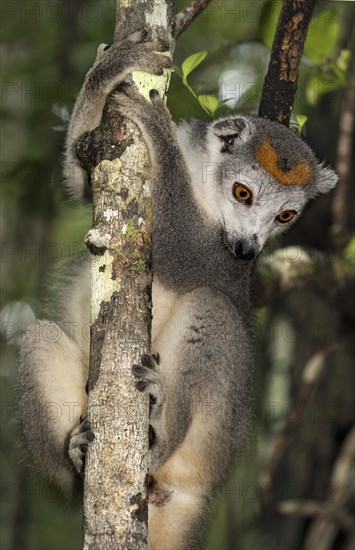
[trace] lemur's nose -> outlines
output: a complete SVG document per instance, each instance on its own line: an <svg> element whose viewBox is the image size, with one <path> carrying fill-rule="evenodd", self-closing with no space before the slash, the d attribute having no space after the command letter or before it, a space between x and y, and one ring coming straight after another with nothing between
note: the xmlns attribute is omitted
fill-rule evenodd
<svg viewBox="0 0 355 550"><path fill-rule="evenodd" d="M256 248L249 244L244 241L237 241L236 245L235 246L235 253L238 258L245 260L251 260L255 258L257 254L257 252Z"/></svg>

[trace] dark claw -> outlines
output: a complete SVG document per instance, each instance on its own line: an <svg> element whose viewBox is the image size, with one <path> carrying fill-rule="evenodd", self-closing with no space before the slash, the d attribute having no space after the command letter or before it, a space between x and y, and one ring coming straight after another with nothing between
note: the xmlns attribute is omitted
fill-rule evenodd
<svg viewBox="0 0 355 550"><path fill-rule="evenodd" d="M145 354L141 356L141 361L142 365L146 367L151 369L154 368L154 363L151 356L147 354Z"/></svg>
<svg viewBox="0 0 355 550"><path fill-rule="evenodd" d="M164 72L162 68L160 67L154 67L156 68L152 68L153 74L158 75L156 76L160 76L163 75L163 71Z"/></svg>
<svg viewBox="0 0 355 550"><path fill-rule="evenodd" d="M132 368L132 373L136 376L142 376L144 374L145 370L145 368L140 365L136 364L134 364Z"/></svg>
<svg viewBox="0 0 355 550"><path fill-rule="evenodd" d="M111 46L113 45L110 44L106 45L103 49L103 51L106 51L111 48Z"/></svg>
<svg viewBox="0 0 355 550"><path fill-rule="evenodd" d="M149 448L151 448L154 444L156 440L156 435L155 431L151 425L149 425Z"/></svg>
<svg viewBox="0 0 355 550"><path fill-rule="evenodd" d="M155 404L157 403L157 398L150 394L149 395L149 415L151 415L151 413Z"/></svg>
<svg viewBox="0 0 355 550"><path fill-rule="evenodd" d="M123 93L130 88L130 84L127 83L127 82L124 82L120 83L120 84L118 88L119 92Z"/></svg>
<svg viewBox="0 0 355 550"><path fill-rule="evenodd" d="M164 52L169 51L170 47L169 41L165 39L160 39L158 43L158 47L157 51L159 51Z"/></svg>
<svg viewBox="0 0 355 550"><path fill-rule="evenodd" d="M149 93L149 98L150 96L151 101L155 101L154 100L159 98L159 92L155 89L151 89Z"/></svg>
<svg viewBox="0 0 355 550"><path fill-rule="evenodd" d="M148 36L148 30L145 28L143 28L141 32L142 40L145 40Z"/></svg>
<svg viewBox="0 0 355 550"><path fill-rule="evenodd" d="M88 447L88 445L86 444L82 444L81 446L80 444L80 449L83 454L86 454Z"/></svg>
<svg viewBox="0 0 355 550"><path fill-rule="evenodd" d="M91 430L89 430L86 434L86 439L90 442L92 442L95 438L95 433Z"/></svg>
<svg viewBox="0 0 355 550"><path fill-rule="evenodd" d="M152 475L148 474L147 473L145 480L145 484L148 489L155 485L155 481Z"/></svg>
<svg viewBox="0 0 355 550"><path fill-rule="evenodd" d="M90 430L91 426L90 422L86 416L82 421L81 426L82 431Z"/></svg>
<svg viewBox="0 0 355 550"><path fill-rule="evenodd" d="M154 395L149 394L149 400L151 405L154 405L157 401L156 397L152 396Z"/></svg>
<svg viewBox="0 0 355 550"><path fill-rule="evenodd" d="M160 362L160 358L159 353L155 354L152 354L152 356L155 361L159 366Z"/></svg>
<svg viewBox="0 0 355 550"><path fill-rule="evenodd" d="M138 381L135 386L138 391L142 392L146 389L147 385L147 382L146 382L142 380L143 381Z"/></svg>
<svg viewBox="0 0 355 550"><path fill-rule="evenodd" d="M141 28L143 29L138 29L135 31L131 33L123 39L123 43L127 40L130 42L137 44L144 41L147 38L148 34L148 30L145 28Z"/></svg>
<svg viewBox="0 0 355 550"><path fill-rule="evenodd" d="M171 69L173 64L172 61L169 57L165 56L160 56L162 57L161 62L164 67L165 68L169 69L170 67Z"/></svg>

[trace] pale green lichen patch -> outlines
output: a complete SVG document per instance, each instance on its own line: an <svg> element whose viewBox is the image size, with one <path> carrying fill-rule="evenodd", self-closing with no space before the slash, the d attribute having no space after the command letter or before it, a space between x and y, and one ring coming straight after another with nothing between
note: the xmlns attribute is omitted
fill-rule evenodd
<svg viewBox="0 0 355 550"><path fill-rule="evenodd" d="M99 192L104 192L109 190L113 190L119 182L120 172L121 172L122 162L120 158L117 158L113 160L104 160L99 163L92 171L91 176L91 184L92 190L94 195Z"/></svg>
<svg viewBox="0 0 355 550"><path fill-rule="evenodd" d="M150 240L147 225L142 221L137 225L136 220L131 219L123 227L110 243L115 246L113 270L113 276L121 277L128 273L130 277L134 278L146 272L147 259L150 247Z"/></svg>
<svg viewBox="0 0 355 550"><path fill-rule="evenodd" d="M100 307L102 301L109 302L113 293L121 289L121 281L118 277L112 278L112 269L109 268L114 265L114 256L107 249L104 254L100 256L92 256L91 261L91 293L92 297L91 310L91 324L95 321L99 315ZM100 269L103 264L105 264L105 270Z"/></svg>
<svg viewBox="0 0 355 550"><path fill-rule="evenodd" d="M160 96L164 97L170 81L171 70L164 70L164 76L157 76L142 72L135 72L133 75L133 80L144 97L149 100L149 94L150 90L154 89L158 91Z"/></svg>

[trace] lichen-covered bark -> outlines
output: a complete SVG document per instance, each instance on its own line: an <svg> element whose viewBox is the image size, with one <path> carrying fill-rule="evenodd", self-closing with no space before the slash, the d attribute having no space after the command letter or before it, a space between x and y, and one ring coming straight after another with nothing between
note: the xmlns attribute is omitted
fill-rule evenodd
<svg viewBox="0 0 355 550"><path fill-rule="evenodd" d="M90 175L94 209L92 229L88 232L85 241L92 255L91 280L91 339L88 414L96 438L88 450L85 474L84 501L84 550L147 549L147 503L146 476L148 468L148 399L137 391L130 368L150 347L150 272L151 210L149 171L149 162L146 149L137 128L116 111L114 102L108 99L100 127L85 135L79 141L77 151L81 162ZM118 15L115 34L115 39L144 26L155 32L165 31L171 36L172 24L172 2L160 0L147 0L144 4L125 0L118 3ZM167 88L169 75L160 77L138 73L132 77L143 94L156 87L163 95Z"/></svg>
<svg viewBox="0 0 355 550"><path fill-rule="evenodd" d="M299 67L309 23L312 15L315 0L284 0L283 7L280 14L272 47L268 71L264 83L262 96L259 108L259 115L282 123L288 127L297 88L297 82Z"/></svg>

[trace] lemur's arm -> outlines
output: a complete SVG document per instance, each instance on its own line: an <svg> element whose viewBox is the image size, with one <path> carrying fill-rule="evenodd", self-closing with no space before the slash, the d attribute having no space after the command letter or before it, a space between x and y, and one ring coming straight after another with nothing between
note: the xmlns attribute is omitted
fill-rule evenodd
<svg viewBox="0 0 355 550"><path fill-rule="evenodd" d="M151 163L152 179L154 183L152 193L154 214L153 219L153 237L154 277L160 280L170 279L175 288L179 287L183 290L196 286L196 267L202 272L199 267L205 264L204 256L205 252L204 246L201 247L201 235L205 244L212 240L211 233L217 231L200 211L193 196L190 173L176 136L176 129L168 109L156 91L151 92L151 103L147 100L132 86L123 85L121 93L114 94L118 108L137 125L141 132L148 149ZM199 285L204 283L199 281Z"/></svg>
<svg viewBox="0 0 355 550"><path fill-rule="evenodd" d="M110 46L102 44L98 47L97 54L94 64L87 74L73 110L68 129L66 141L65 160L65 175L68 186L76 197L81 198L86 194L86 185L87 177L86 173L81 167L77 158L75 149L78 138L86 132L96 128L100 123L105 102L107 97L128 75L135 71L143 71L154 74L162 74L163 69L172 66L169 58L163 56L155 52L166 51L169 46L165 40L155 41L146 40L147 33L143 30L135 32L125 39Z"/></svg>

